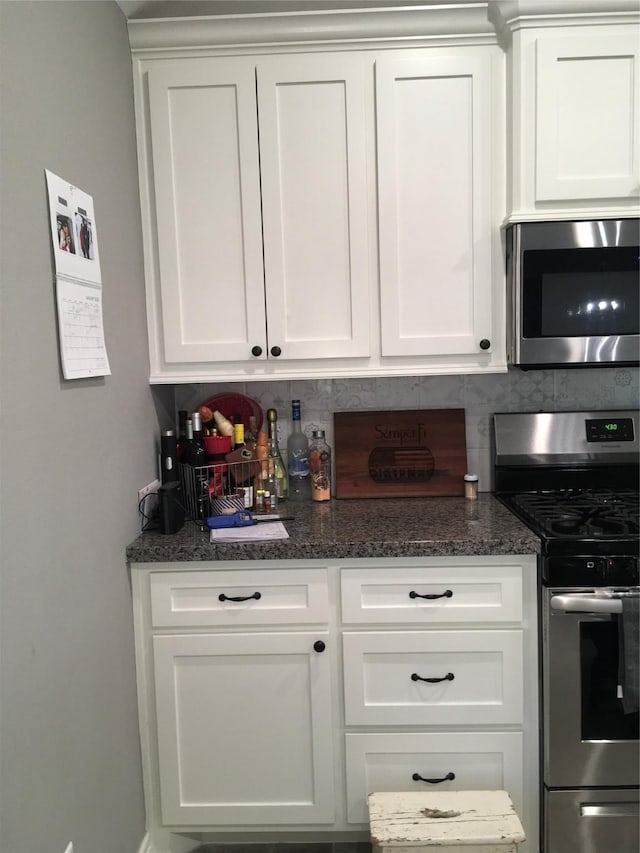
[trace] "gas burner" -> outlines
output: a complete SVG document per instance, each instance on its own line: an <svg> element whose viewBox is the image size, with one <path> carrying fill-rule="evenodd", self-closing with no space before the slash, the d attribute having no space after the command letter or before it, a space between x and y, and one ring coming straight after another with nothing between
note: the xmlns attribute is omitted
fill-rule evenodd
<svg viewBox="0 0 640 853"><path fill-rule="evenodd" d="M511 497L510 503L534 529L548 537L586 539L613 538L637 536L640 528L638 521L639 509L638 493L629 490L620 492L580 490L558 490L543 492L517 494Z"/></svg>

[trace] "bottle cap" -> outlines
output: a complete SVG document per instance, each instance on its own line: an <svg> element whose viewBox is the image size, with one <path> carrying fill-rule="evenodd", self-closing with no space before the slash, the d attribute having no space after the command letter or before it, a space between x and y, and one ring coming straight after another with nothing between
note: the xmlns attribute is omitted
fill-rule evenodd
<svg viewBox="0 0 640 853"><path fill-rule="evenodd" d="M325 431L323 430L314 430L312 433L312 438L315 439L321 439L325 438Z"/></svg>

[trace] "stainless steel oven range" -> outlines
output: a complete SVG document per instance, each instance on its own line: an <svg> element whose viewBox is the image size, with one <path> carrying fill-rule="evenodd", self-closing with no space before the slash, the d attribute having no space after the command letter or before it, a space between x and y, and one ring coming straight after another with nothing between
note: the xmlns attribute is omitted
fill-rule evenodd
<svg viewBox="0 0 640 853"><path fill-rule="evenodd" d="M495 494L541 537L539 576L541 721L542 839L543 853L636 853L640 849L638 672L639 666L638 634L640 627L639 530L639 414L637 410L511 414L494 414Z"/></svg>

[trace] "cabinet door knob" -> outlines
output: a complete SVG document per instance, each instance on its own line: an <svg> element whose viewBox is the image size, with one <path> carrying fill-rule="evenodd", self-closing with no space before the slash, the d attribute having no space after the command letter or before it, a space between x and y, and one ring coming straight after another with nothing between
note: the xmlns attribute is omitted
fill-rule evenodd
<svg viewBox="0 0 640 853"><path fill-rule="evenodd" d="M421 677L416 673L412 673L411 680L415 682L420 681L431 683L437 683L445 681L454 681L454 673L448 673L443 677Z"/></svg>
<svg viewBox="0 0 640 853"><path fill-rule="evenodd" d="M251 595L245 596L230 597L223 593L218 596L220 602L228 601L237 602L242 602L250 600L261 600L261 592L256 592Z"/></svg>
<svg viewBox="0 0 640 853"><path fill-rule="evenodd" d="M420 594L413 590L409 591L409 597L412 599L420 598L424 599L433 600L441 598L450 598L453 596L453 592L450 590L446 590L441 594Z"/></svg>
<svg viewBox="0 0 640 853"><path fill-rule="evenodd" d="M412 781L420 781L432 784L440 783L446 781L451 781L455 779L455 774L452 772L448 772L445 777L439 778L426 778L417 773L412 773Z"/></svg>
<svg viewBox="0 0 640 853"><path fill-rule="evenodd" d="M487 350L490 348L491 344L490 340L486 339L482 339L479 344L480 348L483 350Z"/></svg>
<svg viewBox="0 0 640 853"><path fill-rule="evenodd" d="M253 347L252 348L251 352L253 356L258 357L262 355L262 349L263 348L258 345L257 345Z"/></svg>
<svg viewBox="0 0 640 853"><path fill-rule="evenodd" d="M320 640L319 640L314 643L313 647L314 649L317 653L321 653L325 650L326 646L324 642Z"/></svg>
<svg viewBox="0 0 640 853"><path fill-rule="evenodd" d="M273 346L270 351L272 356L276 357L280 356L282 351L280 347L276 346Z"/></svg>

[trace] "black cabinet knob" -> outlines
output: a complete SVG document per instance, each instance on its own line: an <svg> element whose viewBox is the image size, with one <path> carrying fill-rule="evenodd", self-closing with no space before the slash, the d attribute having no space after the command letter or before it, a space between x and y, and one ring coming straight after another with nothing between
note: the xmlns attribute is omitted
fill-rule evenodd
<svg viewBox="0 0 640 853"><path fill-rule="evenodd" d="M491 342L487 339L482 339L479 345L482 350L487 350L491 347Z"/></svg>
<svg viewBox="0 0 640 853"><path fill-rule="evenodd" d="M318 653L322 653L325 649L326 647L324 642L320 640L319 640L315 642L313 646L314 650Z"/></svg>
<svg viewBox="0 0 640 853"><path fill-rule="evenodd" d="M277 357L281 356L281 348L277 346L273 346L270 351L272 356Z"/></svg>
<svg viewBox="0 0 640 853"><path fill-rule="evenodd" d="M253 356L258 357L262 355L262 347L261 347L257 345L252 348L251 352Z"/></svg>

